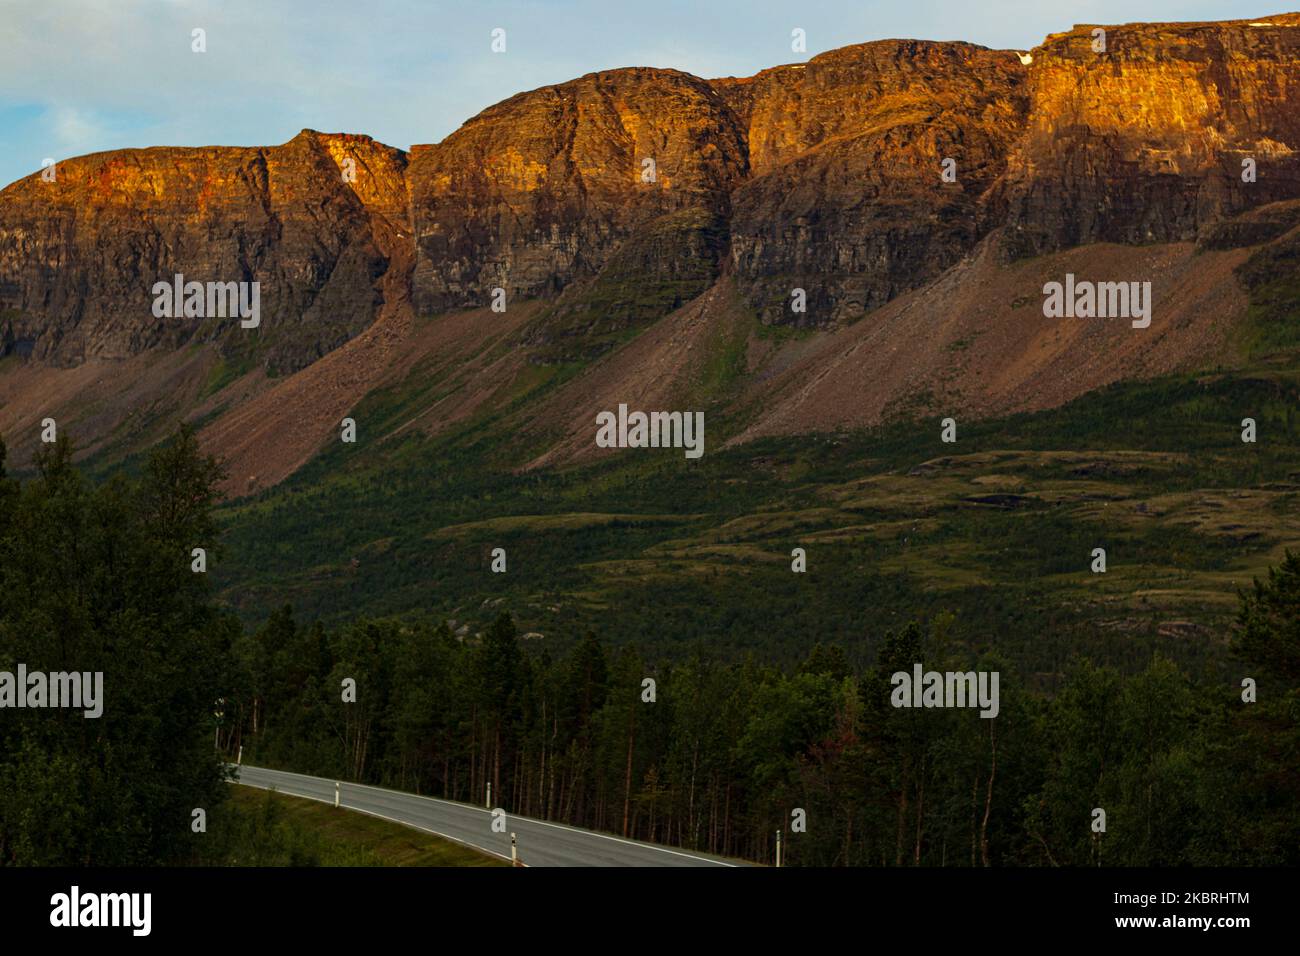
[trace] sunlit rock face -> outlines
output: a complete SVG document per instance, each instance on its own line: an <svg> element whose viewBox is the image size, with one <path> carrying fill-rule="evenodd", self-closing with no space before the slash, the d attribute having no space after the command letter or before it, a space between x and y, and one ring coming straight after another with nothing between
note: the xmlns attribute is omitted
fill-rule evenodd
<svg viewBox="0 0 1300 956"><path fill-rule="evenodd" d="M487 109L438 144L397 151L365 137L305 131L283 146L259 148L163 148L117 151L61 161L53 183L36 174L0 191L0 352L62 365L202 341L275 372L298 370L371 325L385 302L410 300L417 315L490 305L498 288L509 303L536 296L550 301L518 339L560 360L595 357L729 275L747 305L766 323L825 326L850 322L944 272L994 231L1003 256L1018 258L1100 240L1133 244L1203 238L1227 218L1277 200L1300 197L1300 14L1222 23L1106 26L1104 50L1087 24L1051 37L1027 54L959 43L889 40L848 47L748 77L705 80L673 70L638 68L602 72L518 95ZM262 321L252 332L233 322L154 317L151 287L179 272L188 280L260 283ZM793 310L795 289L803 289L804 312ZM1254 182L1243 181L1243 160L1254 166Z"/></svg>
<svg viewBox="0 0 1300 956"><path fill-rule="evenodd" d="M52 364L73 365L94 357L125 357L159 345L176 347L193 341L210 341L236 352L254 354L273 371L292 371L312 362L371 323L381 302L379 280L387 266L392 217L405 217L404 154L362 136L329 135L305 131L283 146L260 148L160 148L112 151L58 162L51 181L37 173L0 191L0 334L12 347ZM155 317L152 285L180 273L190 282L259 282L261 323L256 331L239 329L238 321Z"/></svg>
<svg viewBox="0 0 1300 956"><path fill-rule="evenodd" d="M1088 24L1051 36L1036 50L1029 70L1029 117L1025 136L1012 154L1000 197L1006 204L1006 250L1018 257L1100 240L1137 243L1193 239L1206 227L1251 207L1300 194L1300 14L1250 21L1198 24L1142 24L1097 28ZM1243 160L1254 160L1256 182L1243 183Z"/></svg>
<svg viewBox="0 0 1300 956"><path fill-rule="evenodd" d="M574 280L597 275L623 240L646 224L680 210L697 208L711 215L727 217L731 193L748 172L744 134L729 105L706 81L672 70L630 69L591 74L574 81L521 94L485 110L440 144L412 150L409 183L418 247L413 294L417 312L437 312L453 307L487 305L493 288L503 288L509 298L555 294Z"/></svg>
<svg viewBox="0 0 1300 956"><path fill-rule="evenodd" d="M977 214L986 192L1004 170L1007 154L1025 126L1026 101L1022 91L1026 73L1015 54L961 43L883 41L831 51L804 64L775 68L750 79L716 82L745 121L753 176L733 195L732 258L741 289L765 322L821 325L851 319L934 277L968 251L988 228ZM792 289L805 290L807 312L792 312Z"/></svg>

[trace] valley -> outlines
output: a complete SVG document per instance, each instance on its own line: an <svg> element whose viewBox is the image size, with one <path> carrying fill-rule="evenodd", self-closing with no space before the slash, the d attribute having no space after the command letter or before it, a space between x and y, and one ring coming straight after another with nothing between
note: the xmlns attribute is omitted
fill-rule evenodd
<svg viewBox="0 0 1300 956"><path fill-rule="evenodd" d="M1102 53L1088 24L1049 37L1027 57L967 44L880 39L741 78L704 79L674 70L612 69L517 95L478 114L442 142L398 151L361 134L302 132L280 147L123 150L70 159L0 191L0 431L20 476L40 444L36 423L54 417L92 474L131 473L179 419L196 425L201 446L223 459L225 549L212 565L222 599L253 627L283 604L328 623L357 614L446 617L466 640L507 609L533 639L562 651L588 629L677 655L696 647L792 662L814 641L836 642L866 663L884 634L915 617L950 620L954 641L1007 650L1049 689L1073 652L1134 666L1158 651L1194 667L1220 667L1238 591L1297 544L1297 356L1300 352L1300 129L1282 91L1300 54L1300 14L1259 21L1108 26ZM151 289L181 275L213 287L261 290L258 322L154 315ZM602 422L627 409L674 409L701 434L666 435L683 456ZM511 570L492 575L487 557L501 547ZM805 549L807 572L790 571L791 549ZM1093 549L1106 549L1107 571L1089 570ZM356 442L339 441L342 419L355 422ZM1243 419L1254 419L1258 440L1241 442Z"/></svg>

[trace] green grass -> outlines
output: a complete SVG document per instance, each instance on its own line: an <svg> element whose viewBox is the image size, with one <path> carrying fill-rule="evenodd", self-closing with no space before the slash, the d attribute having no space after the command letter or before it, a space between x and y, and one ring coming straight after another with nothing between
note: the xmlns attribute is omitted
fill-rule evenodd
<svg viewBox="0 0 1300 956"><path fill-rule="evenodd" d="M1278 351L1300 348L1300 230L1278 241L1262 247L1235 271L1250 292L1250 302L1243 343L1249 355L1259 357Z"/></svg>
<svg viewBox="0 0 1300 956"><path fill-rule="evenodd" d="M246 866L415 866L455 867L508 866L506 861L419 830L361 813L333 807L316 801L232 784L230 799L213 818L203 839L210 837L221 847L219 859L204 861L211 865Z"/></svg>
<svg viewBox="0 0 1300 956"><path fill-rule="evenodd" d="M216 393L254 369L256 365L255 357L250 355L221 357L210 371L201 393L201 397L205 398Z"/></svg>

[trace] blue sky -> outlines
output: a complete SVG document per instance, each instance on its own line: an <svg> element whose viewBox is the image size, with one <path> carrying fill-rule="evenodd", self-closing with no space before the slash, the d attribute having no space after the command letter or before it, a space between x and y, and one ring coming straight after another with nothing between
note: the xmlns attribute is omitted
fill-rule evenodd
<svg viewBox="0 0 1300 956"><path fill-rule="evenodd" d="M789 35L796 26L806 31L809 56L840 46L889 37L966 40L992 47L1026 49L1076 23L1225 19L1263 16L1286 9L1281 0L1103 0L1066 3L1055 0L804 0L792 3L757 0L464 0L454 3L407 0L0 0L0 186L40 168L42 160L129 146L278 144L305 128L365 133L398 148L440 140L481 109L518 92L607 68L641 65L682 69L702 76L749 75L765 67L807 58L791 52ZM207 53L191 52L191 30L206 30ZM492 30L506 29L506 53L491 52Z"/></svg>

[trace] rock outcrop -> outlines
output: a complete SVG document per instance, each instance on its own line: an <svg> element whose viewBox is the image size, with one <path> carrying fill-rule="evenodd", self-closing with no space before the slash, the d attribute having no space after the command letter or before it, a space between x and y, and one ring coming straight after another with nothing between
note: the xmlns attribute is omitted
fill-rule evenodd
<svg viewBox="0 0 1300 956"><path fill-rule="evenodd" d="M708 81L670 69L609 70L518 95L480 113L440 143L401 152L364 137L305 132L279 147L121 150L60 162L54 183L35 174L0 191L0 351L62 366L202 342L214 343L234 369L298 370L365 330L395 297L422 315L489 306L500 288L507 303L546 299L514 341L538 362L594 359L727 276L746 306L767 324L846 325L944 273L995 231L1001 258L1018 259L1090 243L1241 242L1274 226L1263 220L1225 229L1223 223L1248 210L1300 196L1300 13L1252 21L1107 26L1102 50L1090 25L1052 36L1027 56L960 43L890 40L844 48L748 77ZM257 281L261 291L261 327L248 331L232 320L157 319L151 312L152 285L177 273L195 281ZM793 290L804 289L806 311L793 310Z"/></svg>
<svg viewBox="0 0 1300 956"><path fill-rule="evenodd" d="M1134 244L1194 240L1202 230L1250 208L1300 196L1300 13L1249 21L1183 24L1084 25L1050 37L1034 51L1029 73L1029 119L1023 140L1017 144L999 191L1006 206L1005 250L1014 258L1099 241ZM1254 162L1254 182L1243 181L1243 160Z"/></svg>
<svg viewBox="0 0 1300 956"><path fill-rule="evenodd" d="M504 289L507 299L556 294L571 282L597 276L623 240L661 217L686 209L701 209L708 218L729 216L731 193L749 172L743 130L723 97L707 82L677 71L639 68L591 74L574 81L521 94L482 112L438 145L412 149L409 182L418 248L413 297L418 312L429 313L487 304L494 288Z"/></svg>
<svg viewBox="0 0 1300 956"><path fill-rule="evenodd" d="M289 372L305 366L368 326L381 306L380 281L389 261L385 249L405 215L404 154L362 136L328 135L305 131L283 146L266 148L158 148L107 152L59 162L52 181L36 173L0 191L0 344L54 365L75 365L92 358L126 357L156 346L175 348L191 342L214 342L227 356L256 359L273 372ZM177 274L198 282L259 282L260 327L244 330L235 319L156 318L152 286ZM345 177L345 159L355 163L355 182Z"/></svg>
<svg viewBox="0 0 1300 956"><path fill-rule="evenodd" d="M968 44L913 41L883 41L832 51L802 64L768 70L751 79L717 81L745 122L753 176L733 196L732 259L742 292L765 322L822 325L851 320L934 277L969 251L988 229L977 214L984 196L1004 170L1007 154L1024 128L1027 106L1023 92L1024 70L1014 53L992 51ZM806 312L792 311L792 290L804 289Z"/></svg>

